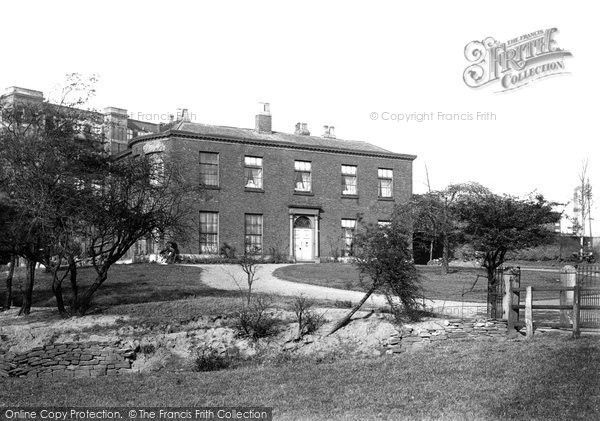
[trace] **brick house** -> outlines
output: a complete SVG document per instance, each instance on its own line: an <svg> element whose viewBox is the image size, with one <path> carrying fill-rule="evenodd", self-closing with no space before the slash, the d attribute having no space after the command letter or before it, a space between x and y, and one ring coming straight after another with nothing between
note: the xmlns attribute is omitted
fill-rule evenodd
<svg viewBox="0 0 600 421"><path fill-rule="evenodd" d="M184 113L180 120L162 127L160 132L135 137L130 140L128 154L157 154L157 158L174 160L187 176L205 188L205 195L194 203L197 230L186 243L178 245L182 254L217 255L225 242L239 253L245 249L260 250L265 254L281 253L296 261L314 262L336 256L346 256L352 254L352 237L359 215L367 222L382 223L389 221L394 204L408 201L412 194L412 162L416 156L394 153L365 142L336 139L333 127L325 126L322 136L311 136L305 123L298 123L293 134L272 131L272 117L267 103L256 117L254 129L214 126L191 122Z"/></svg>

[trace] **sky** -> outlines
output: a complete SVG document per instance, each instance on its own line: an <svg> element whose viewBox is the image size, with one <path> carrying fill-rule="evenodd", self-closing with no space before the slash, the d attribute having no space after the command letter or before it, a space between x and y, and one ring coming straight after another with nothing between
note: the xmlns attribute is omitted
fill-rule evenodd
<svg viewBox="0 0 600 421"><path fill-rule="evenodd" d="M394 152L415 154L413 188L415 193L444 188L447 184L472 181L485 185L495 192L523 196L535 191L556 202L570 203L583 161L588 160L588 174L593 188L600 179L600 160L597 131L600 57L594 34L600 7L592 2L531 1L527 2L435 1L414 2L354 1L236 1L202 2L181 0L176 2L156 1L49 2L24 0L0 3L1 32L12 37L1 46L5 64L0 67L0 89L11 86L41 90L50 98L64 82L66 73L98 74L97 94L90 104L99 109L109 106L127 109L133 118L154 120L187 107L194 122L251 128L260 102L270 102L275 131L293 132L295 122L307 122L312 134L321 135L323 125L334 125L337 137L367 141ZM555 45L573 54L564 60L564 74L537 80L520 89L500 93L499 82L476 90L466 85L462 75L469 63L465 57L465 45L491 37L502 43L547 28L556 28ZM600 186L592 211L595 235L600 235ZM418 113L432 113L433 119L419 122L391 117ZM495 119L477 120L477 113L494 113ZM471 120L447 119L451 115L473 116Z"/></svg>

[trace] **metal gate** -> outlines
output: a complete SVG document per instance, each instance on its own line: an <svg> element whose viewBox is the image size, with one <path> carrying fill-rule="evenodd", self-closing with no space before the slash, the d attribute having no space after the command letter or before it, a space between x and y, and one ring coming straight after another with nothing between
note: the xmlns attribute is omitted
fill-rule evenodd
<svg viewBox="0 0 600 421"><path fill-rule="evenodd" d="M582 287L587 288L593 288L600 289L600 266L596 265L579 265L577 268L577 284ZM600 327L600 311L596 310L580 310L580 326L585 327L596 328ZM600 293L596 291L580 291L580 306L600 306Z"/></svg>
<svg viewBox="0 0 600 421"><path fill-rule="evenodd" d="M503 298L505 294L505 287L504 276L511 276L513 281L513 288L520 288L521 272L520 267L501 267L496 269L494 276L494 285L488 285L487 310L488 317L496 319L502 318L503 314Z"/></svg>

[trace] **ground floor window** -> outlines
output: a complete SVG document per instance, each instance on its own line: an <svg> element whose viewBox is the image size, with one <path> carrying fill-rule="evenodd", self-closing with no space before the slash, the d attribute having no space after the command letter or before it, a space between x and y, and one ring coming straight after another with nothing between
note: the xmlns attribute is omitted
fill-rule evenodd
<svg viewBox="0 0 600 421"><path fill-rule="evenodd" d="M342 240L343 244L342 255L345 256L353 256L353 245L354 235L356 227L356 219L341 219L342 236Z"/></svg>
<svg viewBox="0 0 600 421"><path fill-rule="evenodd" d="M257 214L245 214L245 249L246 253L261 253L263 248L263 215Z"/></svg>
<svg viewBox="0 0 600 421"><path fill-rule="evenodd" d="M200 254L218 254L218 226L219 224L218 213L214 212L200 212Z"/></svg>

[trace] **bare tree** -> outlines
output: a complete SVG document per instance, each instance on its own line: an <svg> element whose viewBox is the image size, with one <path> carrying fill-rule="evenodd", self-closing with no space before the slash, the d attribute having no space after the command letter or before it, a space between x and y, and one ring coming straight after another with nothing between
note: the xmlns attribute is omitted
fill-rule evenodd
<svg viewBox="0 0 600 421"><path fill-rule="evenodd" d="M256 278L256 273L260 266L263 261L263 257L261 251L258 247L246 244L245 251L244 255L238 259L238 264L246 275L246 279L248 287L247 298L247 304L250 305L251 299L252 289L253 283L259 278Z"/></svg>
<svg viewBox="0 0 600 421"><path fill-rule="evenodd" d="M592 196L592 188L588 174L588 162L586 159L582 164L581 169L578 175L579 183L574 192L574 210L577 214L572 220L574 233L579 234L580 240L580 247L579 258L583 261L586 256L585 246L586 228L586 221L589 225L590 250L593 250L591 216Z"/></svg>

